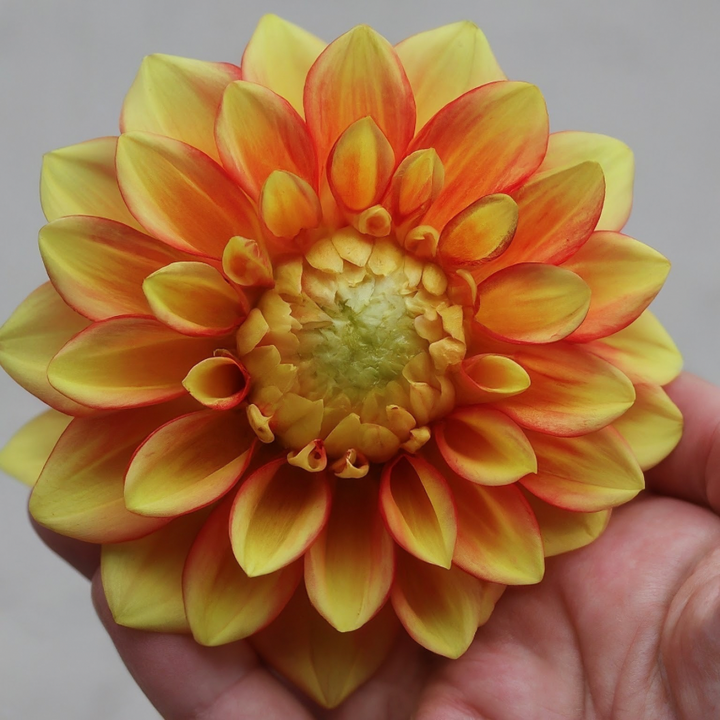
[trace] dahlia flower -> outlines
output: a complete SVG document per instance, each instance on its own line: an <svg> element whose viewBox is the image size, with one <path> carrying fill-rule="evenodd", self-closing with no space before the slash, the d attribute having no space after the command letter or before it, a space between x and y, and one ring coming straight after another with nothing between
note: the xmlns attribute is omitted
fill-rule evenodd
<svg viewBox="0 0 720 720"><path fill-rule="evenodd" d="M273 15L260 21L239 66L159 55L146 57L122 107L119 137L103 137L46 154L40 192L48 223L40 232L40 250L50 279L25 300L0 331L0 362L12 377L51 408L19 431L2 452L2 468L34 486L29 507L38 523L72 538L102 545L101 577L113 616L122 625L152 631L191 633L200 644L217 645L248 637L263 659L325 707L335 706L377 670L402 629L428 650L453 659L464 653L506 587L540 582L546 557L584 546L603 532L612 509L643 489L643 472L670 453L681 433L681 416L661 387L680 372L680 353L647 307L665 280L670 265L659 253L620 232L631 209L633 154L617 139L581 132L549 133L545 101L535 85L506 80L479 28L466 21L422 33L393 46L368 26L356 27L330 44Z"/></svg>

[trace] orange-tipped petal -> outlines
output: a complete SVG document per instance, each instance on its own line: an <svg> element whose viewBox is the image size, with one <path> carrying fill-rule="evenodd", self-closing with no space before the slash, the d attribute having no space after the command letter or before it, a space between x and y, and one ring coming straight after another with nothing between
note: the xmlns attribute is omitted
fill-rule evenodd
<svg viewBox="0 0 720 720"><path fill-rule="evenodd" d="M148 236L118 222L102 218L77 216L58 219L47 225L40 231L39 240L41 254L50 279L65 301L78 312L92 320L101 320L118 315L147 314L151 312L142 290L142 283L146 277L160 268L181 259L181 254Z"/></svg>
<svg viewBox="0 0 720 720"><path fill-rule="evenodd" d="M216 410L229 410L236 406L246 398L250 388L250 377L248 371L233 355L228 352L222 353L216 350L216 355L210 358L206 358L193 367L183 381L183 385L193 398L207 407Z"/></svg>
<svg viewBox="0 0 720 720"><path fill-rule="evenodd" d="M532 432L528 434L538 460L537 473L528 475L521 480L522 485L535 495L556 506L571 510L590 512L602 510L628 502L644 488L643 473L630 448L615 429L608 427L581 437L563 438Z"/></svg>
<svg viewBox="0 0 720 720"><path fill-rule="evenodd" d="M591 304L591 289L585 281L571 270L540 263L522 263L499 270L478 286L477 295L479 306L475 319L494 336L514 343L544 344L562 339L574 331L583 321Z"/></svg>
<svg viewBox="0 0 720 720"><path fill-rule="evenodd" d="M625 327L640 316L661 289L670 269L670 262L657 251L629 237L614 232L599 232L593 234L588 240L563 266L580 276L590 287L592 296L587 317L569 339L580 342L585 342L612 334Z"/></svg>
<svg viewBox="0 0 720 720"><path fill-rule="evenodd" d="M540 164L546 149L548 134L548 116L543 98L536 86L517 82L497 82L470 91L443 108L434 116L414 139L409 148L409 152L425 148L435 148L446 171L443 191L425 216L424 222L440 229L452 218L472 203L486 195L505 192L514 188L532 174Z"/></svg>
<svg viewBox="0 0 720 720"><path fill-rule="evenodd" d="M104 591L115 622L127 627L156 632L188 632L190 628L185 612L182 590L182 575L188 553L198 532L207 516L207 512L200 512L177 519L159 530L141 539L103 546L101 558L101 574Z"/></svg>
<svg viewBox="0 0 720 720"><path fill-rule="evenodd" d="M525 369L509 357L489 353L471 357L464 360L458 368L454 381L457 392L457 403L461 405L473 405L478 403L491 402L506 397L510 397L524 392L530 386L530 377Z"/></svg>
<svg viewBox="0 0 720 720"><path fill-rule="evenodd" d="M393 607L404 627L414 640L432 652L450 658L458 658L467 650L474 637L478 627L490 615L496 599L489 583L485 583L455 566L446 569L424 563L404 553L398 560L398 569L391 596Z"/></svg>
<svg viewBox="0 0 720 720"><path fill-rule="evenodd" d="M134 132L122 135L118 141L116 161L119 184L124 198L133 214L151 234L173 247L196 254L220 258L227 242L232 236L257 237L259 233L250 201L221 167L201 151L179 141L147 133Z"/></svg>
<svg viewBox="0 0 720 720"><path fill-rule="evenodd" d="M394 173L388 193L388 204L395 219L399 223L418 217L425 213L431 204L438 196L444 183L444 169L436 151L431 148L415 151L402 160Z"/></svg>
<svg viewBox="0 0 720 720"><path fill-rule="evenodd" d="M609 361L634 381L655 383L661 385L669 383L679 375L682 369L683 362L681 354L670 336L653 313L647 309L639 318L622 330L612 335L590 343L586 347L593 353Z"/></svg>
<svg viewBox="0 0 720 720"><path fill-rule="evenodd" d="M215 159L219 158L214 136L215 120L223 93L228 84L240 78L240 67L227 63L215 63L161 54L154 54L145 57L123 104L120 124L122 132L148 132L176 139L193 146Z"/></svg>
<svg viewBox="0 0 720 720"><path fill-rule="evenodd" d="M525 496L539 524L546 558L584 547L592 542L600 536L607 526L611 513L610 509L593 512L578 512L562 509L545 502L530 493L526 492Z"/></svg>
<svg viewBox="0 0 720 720"><path fill-rule="evenodd" d="M147 436L160 425L188 409L184 402L176 402L150 408L135 409L98 418L81 418L73 421L58 442L42 472L30 498L30 512L39 523L54 531L85 542L104 543L122 542L142 537L166 524L168 519L142 517L131 512L125 506L123 485L126 470L134 452Z"/></svg>
<svg viewBox="0 0 720 720"><path fill-rule="evenodd" d="M484 197L463 210L448 223L439 238L438 256L444 266L471 266L487 262L501 254L512 240L518 221L518 208L515 202L509 195L497 194Z"/></svg>
<svg viewBox="0 0 720 720"><path fill-rule="evenodd" d="M85 215L107 218L141 230L143 229L128 209L118 187L115 164L117 137L103 137L49 152L43 158L40 193L43 211L48 221L53 221L61 217L76 215Z"/></svg>
<svg viewBox="0 0 720 720"><path fill-rule="evenodd" d="M267 177L275 170L286 170L302 178L313 187L317 188L318 166L313 143L306 125L298 114L287 101L270 90L255 83L240 81L228 86L224 95L216 127L217 142L224 166L250 197L257 199Z"/></svg>
<svg viewBox="0 0 720 720"><path fill-rule="evenodd" d="M510 245L492 267L503 267L520 262L528 261L557 264L565 260L577 250L593 232L601 213L605 190L605 182L600 164L593 162L585 162L573 166L560 168L537 174L511 194L517 203L519 216L517 229Z"/></svg>
<svg viewBox="0 0 720 720"><path fill-rule="evenodd" d="M272 287L274 283L272 265L264 248L255 240L236 236L230 239L224 250L222 258L222 267L225 274L232 282L244 287L261 286Z"/></svg>
<svg viewBox="0 0 720 720"><path fill-rule="evenodd" d="M58 440L73 418L52 409L46 411L23 425L0 450L0 470L10 476L31 487L35 485L40 474L47 460Z"/></svg>
<svg viewBox="0 0 720 720"><path fill-rule="evenodd" d="M81 416L93 413L92 409L77 403L59 392L49 383L47 375L49 364L55 354L73 337L89 325L89 321L79 315L66 304L51 284L47 283L34 290L20 305L0 329L0 365L17 383L48 405L65 414Z"/></svg>
<svg viewBox="0 0 720 720"><path fill-rule="evenodd" d="M242 476L250 461L257 439L250 428L243 413L223 413L207 410L189 414L170 421L151 434L136 451L126 473L124 493L126 506L130 511L141 515L157 517L170 517L187 513L210 504L227 492Z"/></svg>
<svg viewBox="0 0 720 720"><path fill-rule="evenodd" d="M228 334L241 323L246 314L243 302L238 294L216 269L202 262L176 262L159 269L144 280L142 288L151 310L159 320L180 333L192 336L216 336Z"/></svg>
<svg viewBox="0 0 720 720"><path fill-rule="evenodd" d="M421 128L440 109L473 88L492 82L506 79L495 58L484 33L471 21L460 21L411 36L398 44L396 50L407 73L417 104L417 129Z"/></svg>
<svg viewBox="0 0 720 720"><path fill-rule="evenodd" d="M630 446L642 470L648 470L656 465L669 455L679 442L683 432L683 418L681 412L660 386L648 383L635 385L636 401L630 409L612 424Z"/></svg>
<svg viewBox="0 0 720 720"><path fill-rule="evenodd" d="M252 644L265 661L326 709L336 707L362 684L372 677L385 660L395 643L399 624L389 604L357 631L340 633L323 619L310 603L304 590L300 587L287 607L273 623L252 638Z"/></svg>
<svg viewBox="0 0 720 720"><path fill-rule="evenodd" d="M632 205L634 173L634 158L631 149L619 140L603 135L574 131L565 131L551 134L546 155L540 168L540 172L561 168L586 161L598 162L602 168L605 179L606 189L602 213L596 226L596 230L620 230L628 219Z"/></svg>
<svg viewBox="0 0 720 720"><path fill-rule="evenodd" d="M234 502L230 524L230 528L233 550L238 561L246 573L252 577L273 572L289 564L303 554L318 536L326 523L330 512L331 495L326 472L310 473L287 463L284 458L272 462L262 467L245 480Z"/></svg>
<svg viewBox="0 0 720 720"><path fill-rule="evenodd" d="M243 79L264 86L284 98L302 115L303 111L303 91L308 71L327 44L307 31L273 14L267 14L261 18L243 54L241 69Z"/></svg>
<svg viewBox="0 0 720 720"><path fill-rule="evenodd" d="M453 563L478 578L507 585L526 585L540 582L544 573L544 556L539 527L529 505L516 485L497 487L485 487L465 481L450 474L449 478L458 510L458 537Z"/></svg>
<svg viewBox="0 0 720 720"><path fill-rule="evenodd" d="M319 199L312 187L303 179L287 171L276 170L269 175L263 186L259 200L259 210L262 220L273 235L288 240L295 238L302 230L316 228L323 217Z"/></svg>
<svg viewBox="0 0 720 720"><path fill-rule="evenodd" d="M457 534L456 512L452 495L446 481L432 465L422 458L409 455L402 455L384 466L380 494L380 508L386 523L396 542L410 553L424 562L446 568L450 567Z"/></svg>
<svg viewBox="0 0 720 720"><path fill-rule="evenodd" d="M360 212L378 203L390 180L395 166L395 156L391 145L372 117L368 116L357 120L344 131L333 148L328 159L328 180L333 193L341 206L352 212Z"/></svg>
<svg viewBox="0 0 720 720"><path fill-rule="evenodd" d="M623 414L635 400L634 388L629 378L613 365L577 346L562 343L537 349L527 345L512 356L530 374L531 386L522 394L499 401L496 405L523 427L554 435L568 437L583 435L606 426Z"/></svg>
<svg viewBox="0 0 720 720"><path fill-rule="evenodd" d="M318 157L322 167L332 147L344 131L355 121L368 116L372 118L388 140L397 158L403 157L415 127L415 106L411 88L398 57L390 44L370 27L363 25L354 28L331 43L318 58L308 74L304 95L305 118L317 145Z"/></svg>
<svg viewBox="0 0 720 720"><path fill-rule="evenodd" d="M53 387L72 399L98 409L121 409L162 402L185 394L182 382L190 368L202 359L211 355L217 343L216 338L187 338L154 319L141 317L121 317L95 323L66 344L54 357L47 370L48 377Z"/></svg>
<svg viewBox="0 0 720 720"><path fill-rule="evenodd" d="M247 576L237 562L233 554L228 531L231 503L223 502L211 515L198 535L188 555L183 574L183 595L190 629L196 641L207 646L216 646L242 639L256 632L274 620L290 599L302 577L302 564L297 562L273 573L253 578Z"/></svg>
<svg viewBox="0 0 720 720"><path fill-rule="evenodd" d="M534 472L537 466L533 450L523 431L510 419L502 413L490 407L474 406L456 409L453 413L438 422L435 432L438 446L446 462L460 476L471 482L486 485L504 485L512 483L528 473Z"/></svg>
<svg viewBox="0 0 720 720"><path fill-rule="evenodd" d="M339 632L353 631L363 626L377 613L388 597L394 574L394 549L392 540L386 530L379 512L377 488L374 483L339 481L333 495L333 506L328 522L305 556L305 583L310 600L321 615Z"/></svg>

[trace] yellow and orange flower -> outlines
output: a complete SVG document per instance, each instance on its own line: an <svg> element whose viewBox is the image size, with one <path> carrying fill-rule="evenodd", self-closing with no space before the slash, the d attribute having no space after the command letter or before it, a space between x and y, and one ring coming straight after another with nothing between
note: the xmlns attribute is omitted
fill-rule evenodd
<svg viewBox="0 0 720 720"><path fill-rule="evenodd" d="M448 658L463 654L506 586L538 583L547 557L583 546L603 532L612 508L631 499L643 488L643 471L665 457L680 438L681 415L661 388L680 371L680 354L647 307L665 280L670 265L658 252L620 233L631 208L633 154L619 140L581 132L549 133L545 103L536 86L505 79L481 31L467 21L416 35L394 47L369 27L358 26L329 45L273 15L262 19L238 66L156 55L146 58L123 104L120 133L48 153L42 170L42 204L49 223L40 231L40 249L50 280L24 302L0 331L0 362L11 376L52 408L18 432L1 454L2 467L34 486L29 507L40 524L71 537L102 545L102 582L117 623L147 630L192 633L199 643L217 645L248 637L266 660L324 706L335 706L380 666L401 626L421 645Z"/></svg>

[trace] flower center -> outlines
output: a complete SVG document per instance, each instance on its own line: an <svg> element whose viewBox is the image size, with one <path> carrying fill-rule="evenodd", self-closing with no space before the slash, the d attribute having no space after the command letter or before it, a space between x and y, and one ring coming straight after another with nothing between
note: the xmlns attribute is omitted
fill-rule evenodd
<svg viewBox="0 0 720 720"><path fill-rule="evenodd" d="M248 417L259 438L267 443L277 438L290 450L289 461L319 467L328 457L337 475L366 473L368 462L383 462L402 448L413 453L429 439L428 423L450 411L454 404L455 387L447 375L466 355L463 308L450 302L446 294L447 280L440 267L404 253L392 240L374 240L347 228L315 243L303 257L292 258L276 266L274 288L265 292L238 331L238 352L251 377Z"/></svg>

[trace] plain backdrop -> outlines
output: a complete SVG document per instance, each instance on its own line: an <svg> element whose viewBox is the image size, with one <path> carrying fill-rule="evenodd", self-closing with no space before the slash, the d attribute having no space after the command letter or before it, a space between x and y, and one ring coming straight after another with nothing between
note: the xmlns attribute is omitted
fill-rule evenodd
<svg viewBox="0 0 720 720"><path fill-rule="evenodd" d="M664 252L675 266L654 308L685 352L687 368L720 383L718 313L720 305L718 219L720 200L720 43L720 4L715 0L542 0L505 2L476 0L276 0L272 2L233 0L64 0L0 0L0 323L45 277L35 241L43 220L37 194L42 152L115 132L121 103L143 55L156 52L237 63L257 20L264 12L275 12L330 40L358 23L369 23L393 42L413 33L460 19L472 19L484 29L507 76L536 83L546 96L553 130L579 129L617 136L634 148L637 164L635 207L626 232ZM150 720L158 716L124 670L91 609L87 582L49 553L33 535L26 518L27 487L0 476L0 720ZM40 409L41 404L0 373L0 444Z"/></svg>

